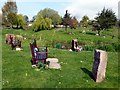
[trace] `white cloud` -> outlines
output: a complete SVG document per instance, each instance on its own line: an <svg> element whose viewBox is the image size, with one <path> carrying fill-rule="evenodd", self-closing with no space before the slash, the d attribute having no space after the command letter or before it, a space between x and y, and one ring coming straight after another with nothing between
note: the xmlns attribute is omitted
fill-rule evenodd
<svg viewBox="0 0 120 90"><path fill-rule="evenodd" d="M81 0L76 0L73 2L72 0L71 4L70 4L67 6L66 7L64 10L65 13L65 10L69 10L68 11L72 16L76 16L79 20L85 15L87 15L91 18L89 19L94 19L94 18L98 12L100 12L104 7L107 8L112 9L116 14L117 16L118 12L118 4L119 0L83 0L85 1Z"/></svg>
<svg viewBox="0 0 120 90"><path fill-rule="evenodd" d="M118 18L120 21L120 2L119 0L118 9Z"/></svg>
<svg viewBox="0 0 120 90"><path fill-rule="evenodd" d="M0 14L2 14L2 11L0 9Z"/></svg>
<svg viewBox="0 0 120 90"><path fill-rule="evenodd" d="M12 1L21 2L73 2L75 0L14 0ZM2 2L6 2L8 0L2 0Z"/></svg>
<svg viewBox="0 0 120 90"><path fill-rule="evenodd" d="M105 7L113 10L116 14L118 17L118 4L119 0L15 0L13 1L20 2L59 2L57 3L62 2L63 6L63 7L60 7L59 11L58 9L59 14L63 16L64 15L66 10L68 10L68 11L71 15L72 16L76 16L79 20L85 15L87 15L91 18L89 19L94 19L94 18L98 12L99 12ZM32 18L32 14L31 13L37 14L36 13L39 11L33 10L32 9L30 14ZM3 0L1 1L0 2L5 2L8 0ZM33 9L36 7L32 8ZM64 9L62 8L64 7Z"/></svg>

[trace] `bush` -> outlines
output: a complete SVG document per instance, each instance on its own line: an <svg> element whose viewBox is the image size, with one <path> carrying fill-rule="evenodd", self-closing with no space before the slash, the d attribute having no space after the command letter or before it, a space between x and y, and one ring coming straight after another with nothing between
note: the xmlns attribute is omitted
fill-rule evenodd
<svg viewBox="0 0 120 90"><path fill-rule="evenodd" d="M83 49L86 51L93 51L95 48L95 46L93 45L85 45Z"/></svg>
<svg viewBox="0 0 120 90"><path fill-rule="evenodd" d="M115 51L118 51L116 52L120 51L120 44L116 43L112 43L113 48L114 46Z"/></svg>
<svg viewBox="0 0 120 90"><path fill-rule="evenodd" d="M50 47L51 45L48 43L45 44L46 47Z"/></svg>
<svg viewBox="0 0 120 90"><path fill-rule="evenodd" d="M56 48L61 49L62 48L62 44L61 43L57 43L59 44L56 44Z"/></svg>
<svg viewBox="0 0 120 90"><path fill-rule="evenodd" d="M106 51L110 51L114 52L115 50L113 46L111 45L106 45L105 48Z"/></svg>
<svg viewBox="0 0 120 90"><path fill-rule="evenodd" d="M110 44L106 45L98 45L100 44L96 45L88 45L84 46L84 50L87 51L93 51L94 49L98 49L110 52L114 52L117 51L115 52L120 51L120 48L117 46L120 46L120 45L119 45L116 43L115 43L111 45Z"/></svg>
<svg viewBox="0 0 120 90"><path fill-rule="evenodd" d="M96 35L96 33L94 32L89 32L91 31L85 33L91 35Z"/></svg>

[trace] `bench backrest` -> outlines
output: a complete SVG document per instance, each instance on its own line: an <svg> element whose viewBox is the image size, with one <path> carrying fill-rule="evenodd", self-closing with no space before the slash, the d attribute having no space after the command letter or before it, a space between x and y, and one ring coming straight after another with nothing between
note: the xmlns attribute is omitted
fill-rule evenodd
<svg viewBox="0 0 120 90"><path fill-rule="evenodd" d="M30 43L30 45L32 57L34 57L34 50L35 46L34 45Z"/></svg>
<svg viewBox="0 0 120 90"><path fill-rule="evenodd" d="M40 54L44 54L43 53L47 55L45 55L46 57L40 59L47 59L48 56L47 51L47 47L38 47L36 43L36 42L35 38L33 43L30 43L31 52L32 56L32 59L34 57L35 58L34 52L34 48L37 47L40 52L43 52Z"/></svg>

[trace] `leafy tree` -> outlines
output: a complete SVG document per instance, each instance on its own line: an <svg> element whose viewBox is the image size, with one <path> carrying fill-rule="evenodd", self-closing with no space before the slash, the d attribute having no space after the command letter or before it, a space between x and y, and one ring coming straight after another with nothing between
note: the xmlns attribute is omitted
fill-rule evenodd
<svg viewBox="0 0 120 90"><path fill-rule="evenodd" d="M54 10L49 8L44 8L46 9L41 10L38 14L42 15L44 19L46 18L50 18L52 20L52 24L56 25L61 23L62 21L60 16L57 11Z"/></svg>
<svg viewBox="0 0 120 90"><path fill-rule="evenodd" d="M83 27L87 27L89 23L89 17L85 15L86 16L83 16L81 21L79 22L81 23Z"/></svg>
<svg viewBox="0 0 120 90"><path fill-rule="evenodd" d="M24 18L26 22L29 22L29 19L27 15L24 15Z"/></svg>
<svg viewBox="0 0 120 90"><path fill-rule="evenodd" d="M99 12L97 17L95 17L96 22L95 20L95 24L94 22L93 27L95 27L97 30L100 37L100 32L101 30L105 30L109 28L110 28L116 24L117 19L115 13L111 10L103 8L103 9L100 14Z"/></svg>
<svg viewBox="0 0 120 90"><path fill-rule="evenodd" d="M103 8L103 10L101 11L102 12L97 14L99 15L95 18L97 22L100 26L101 29L104 30L102 29L106 29L110 28L116 24L117 19L115 13L111 10Z"/></svg>
<svg viewBox="0 0 120 90"><path fill-rule="evenodd" d="M66 12L63 18L63 25L65 25L65 29L67 32L67 26L68 26L71 19L70 14L69 15L68 10L66 10Z"/></svg>
<svg viewBox="0 0 120 90"><path fill-rule="evenodd" d="M32 21L31 19L30 22L34 22L35 18L36 20L37 15L35 15L32 17Z"/></svg>
<svg viewBox="0 0 120 90"><path fill-rule="evenodd" d="M2 7L2 14L4 15L2 16L2 23L3 23L3 25L5 25L5 26L10 26L13 25L14 21L17 21L13 19L16 19L16 18L14 18L14 16L16 17L15 15L17 14L17 5L16 5L16 2L13 2L12 0L6 2L5 5ZM12 21L9 20L12 20ZM13 22L12 22L13 21Z"/></svg>
<svg viewBox="0 0 120 90"><path fill-rule="evenodd" d="M50 29L52 28L51 23L52 25L52 20L48 18L45 18L45 21L47 25L46 24L47 27L45 28Z"/></svg>
<svg viewBox="0 0 120 90"><path fill-rule="evenodd" d="M52 20L48 18L45 18L45 19L41 16L43 15L38 14L33 24L33 30L37 32L38 31L42 30L51 29Z"/></svg>
<svg viewBox="0 0 120 90"><path fill-rule="evenodd" d="M18 18L17 20L17 14L15 13L9 13L7 17L8 19L9 24L10 22L10 26L12 26L12 29L14 25L17 25L18 20L17 22Z"/></svg>
<svg viewBox="0 0 120 90"><path fill-rule="evenodd" d="M93 21L94 20L89 20L88 23L88 25L92 25Z"/></svg>
<svg viewBox="0 0 120 90"><path fill-rule="evenodd" d="M2 25L2 14L0 12L0 28Z"/></svg>
<svg viewBox="0 0 120 90"><path fill-rule="evenodd" d="M120 19L118 22L118 26L120 27Z"/></svg>
<svg viewBox="0 0 120 90"><path fill-rule="evenodd" d="M26 23L23 15L22 14L18 14L17 17L18 22L17 20L17 27L19 24L20 28L24 29L24 27Z"/></svg>
<svg viewBox="0 0 120 90"><path fill-rule="evenodd" d="M78 24L78 22L76 18L76 17L72 17L74 18L70 19L69 24L70 28L72 29L73 27L75 30Z"/></svg>

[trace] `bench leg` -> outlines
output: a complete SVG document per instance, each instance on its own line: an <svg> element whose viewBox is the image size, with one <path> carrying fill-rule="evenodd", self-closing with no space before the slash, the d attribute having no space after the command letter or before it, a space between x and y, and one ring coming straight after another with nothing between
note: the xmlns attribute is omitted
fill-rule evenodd
<svg viewBox="0 0 120 90"><path fill-rule="evenodd" d="M44 61L44 64L46 64L46 58Z"/></svg>
<svg viewBox="0 0 120 90"><path fill-rule="evenodd" d="M32 66L33 65L37 64L36 61L37 60L32 59L31 62Z"/></svg>
<svg viewBox="0 0 120 90"><path fill-rule="evenodd" d="M6 44L8 44L8 40L6 40Z"/></svg>

